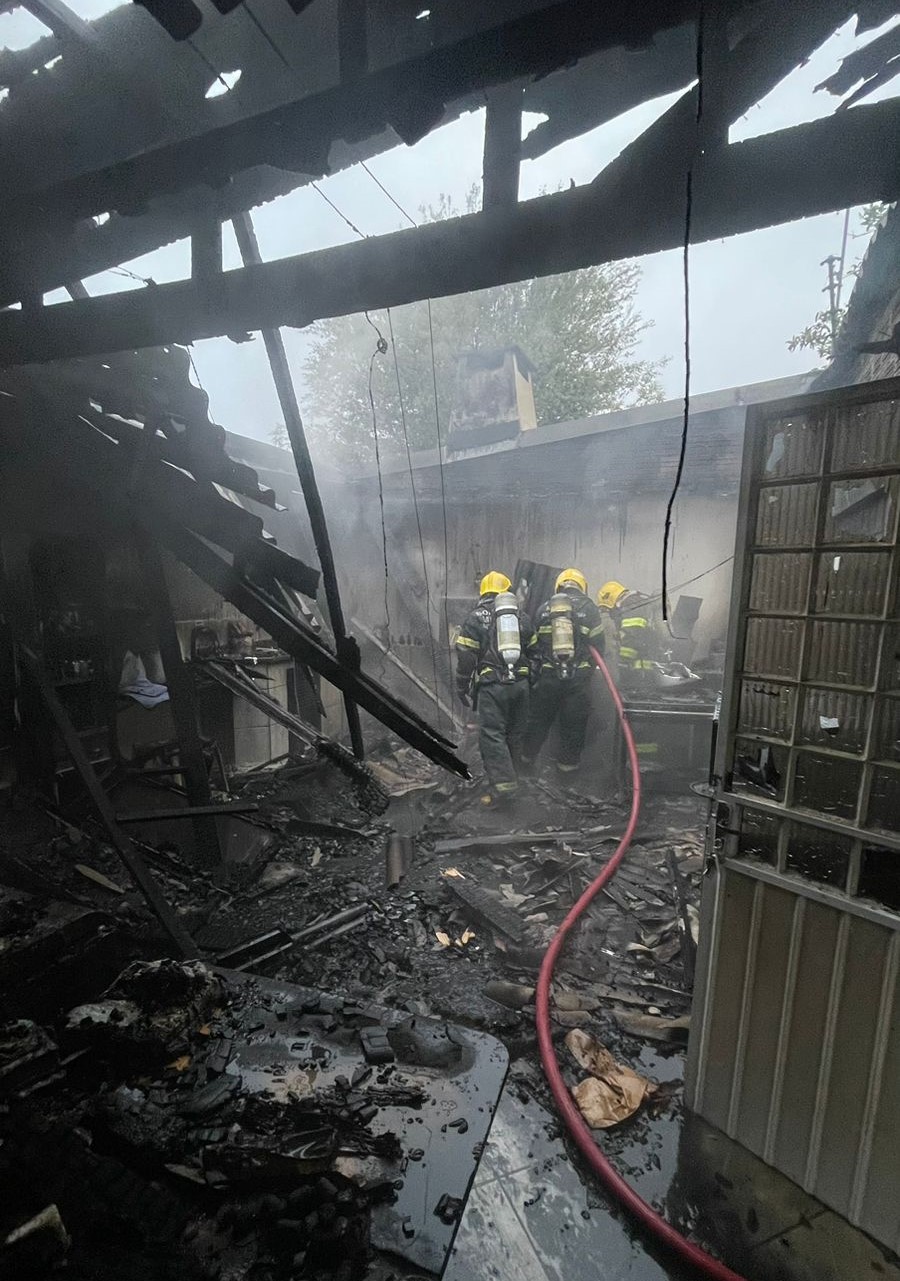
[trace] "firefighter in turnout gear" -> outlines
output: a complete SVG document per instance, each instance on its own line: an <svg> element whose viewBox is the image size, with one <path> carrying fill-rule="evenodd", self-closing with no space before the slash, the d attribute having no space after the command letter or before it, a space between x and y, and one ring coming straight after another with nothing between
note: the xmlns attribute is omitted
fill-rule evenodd
<svg viewBox="0 0 900 1281"><path fill-rule="evenodd" d="M659 637L649 616L650 602L647 596L614 580L604 584L597 596L598 605L612 620L617 645L617 684L624 699L639 700L658 688L659 661L662 655ZM636 734L635 749L645 769L653 764L659 753L659 745L650 735L651 731L645 730L643 735Z"/></svg>
<svg viewBox="0 0 900 1281"><path fill-rule="evenodd" d="M601 609L608 610L614 625L617 647L618 684L623 693L635 695L656 687L656 679L662 654L658 635L649 614L650 602L647 596L616 581L609 581L598 591L597 602Z"/></svg>
<svg viewBox="0 0 900 1281"><path fill-rule="evenodd" d="M554 722L558 724L558 772L563 775L577 770L583 749L590 708L590 682L593 663L589 650L592 645L602 653L605 645L600 611L587 594L587 581L579 570L571 568L562 571L556 580L554 596L543 605L536 619L537 653L529 719L523 749L522 762L526 768L533 765Z"/></svg>
<svg viewBox="0 0 900 1281"><path fill-rule="evenodd" d="M486 804L512 795L518 788L517 770L522 738L528 721L530 663L536 640L530 622L520 608L506 576L493 570L481 580L479 601L463 623L455 642L457 657L457 694L464 704L471 703L477 713L480 753L491 791L483 800Z"/></svg>

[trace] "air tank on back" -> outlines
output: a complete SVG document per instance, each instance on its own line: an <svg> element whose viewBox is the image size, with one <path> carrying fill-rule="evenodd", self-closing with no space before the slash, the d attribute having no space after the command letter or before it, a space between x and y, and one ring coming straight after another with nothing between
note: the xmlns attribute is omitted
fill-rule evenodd
<svg viewBox="0 0 900 1281"><path fill-rule="evenodd" d="M502 592L497 594L494 603L494 608L497 650L501 660L507 669L507 679L515 680L515 669L521 657L521 641L518 612L518 600L512 592Z"/></svg>
<svg viewBox="0 0 900 1281"><path fill-rule="evenodd" d="M551 647L553 658L561 678L571 677L575 653L575 625L571 598L563 591L552 596L549 603L551 635Z"/></svg>

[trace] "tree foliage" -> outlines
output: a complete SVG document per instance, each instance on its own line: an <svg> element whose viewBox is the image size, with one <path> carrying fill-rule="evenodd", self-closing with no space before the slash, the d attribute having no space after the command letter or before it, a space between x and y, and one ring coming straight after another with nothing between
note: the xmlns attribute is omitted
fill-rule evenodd
<svg viewBox="0 0 900 1281"><path fill-rule="evenodd" d="M811 350L824 361L830 361L834 353L835 343L847 311L847 305L835 307L833 314L830 307L817 312L811 324L807 326L798 334L793 335L787 344L790 351ZM868 244L889 206L879 201L859 208L857 229L853 234L854 239L865 238L865 247L846 271L846 276L851 278L851 283L858 275Z"/></svg>
<svg viewBox="0 0 900 1281"><path fill-rule="evenodd" d="M373 447L373 415L380 440L403 445L404 431L412 449L433 447L437 442L435 400L442 438L446 433L453 397L457 355L463 351L519 345L536 366L534 381L538 422L547 423L585 416L662 398L658 375L662 364L634 357L641 334L650 326L635 309L641 269L634 263L616 263L435 300L380 312L322 321L314 327L314 342L304 367L310 435L349 457L368 457ZM453 216L458 212L444 196L438 207L422 211L423 221ZM386 354L376 351L380 334L389 345ZM472 191L466 204L475 207L477 191Z"/></svg>
<svg viewBox="0 0 900 1281"><path fill-rule="evenodd" d="M271 444L280 449L285 450L290 450L290 439L284 422L278 420L269 433L269 440Z"/></svg>

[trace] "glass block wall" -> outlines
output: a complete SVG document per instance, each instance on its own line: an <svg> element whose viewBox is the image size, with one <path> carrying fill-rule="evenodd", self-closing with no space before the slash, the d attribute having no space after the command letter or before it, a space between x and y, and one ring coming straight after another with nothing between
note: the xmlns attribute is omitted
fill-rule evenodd
<svg viewBox="0 0 900 1281"><path fill-rule="evenodd" d="M734 805L730 855L767 864L774 870L900 912L900 610L898 530L900 507L900 392L894 381L798 402L801 407L763 406L750 410L744 472L743 547L738 549L733 682L726 717L724 791Z"/></svg>

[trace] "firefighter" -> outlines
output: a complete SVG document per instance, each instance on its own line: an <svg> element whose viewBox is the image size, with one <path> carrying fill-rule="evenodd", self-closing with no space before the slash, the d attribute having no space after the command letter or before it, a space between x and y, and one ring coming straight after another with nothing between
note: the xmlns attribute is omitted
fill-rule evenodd
<svg viewBox="0 0 900 1281"><path fill-rule="evenodd" d="M482 799L483 804L494 804L513 795L518 787L517 771L522 739L528 719L530 662L536 639L529 620L520 608L508 576L492 570L481 579L479 601L462 626L455 642L457 654L457 695L465 705L472 705L477 712L480 751L490 790Z"/></svg>
<svg viewBox="0 0 900 1281"><path fill-rule="evenodd" d="M557 771L563 776L577 770L583 749L590 708L590 680L593 663L589 650L591 645L603 652L604 642L601 612L588 596L586 578L577 568L567 568L557 576L554 596L542 606L537 617L537 649L529 721L524 740L522 762L526 768L533 766L554 721L558 726L558 748Z"/></svg>
<svg viewBox="0 0 900 1281"><path fill-rule="evenodd" d="M601 610L608 611L615 633L617 648L618 683L623 693L634 695L656 688L660 661L663 657L657 632L649 616L650 598L616 581L609 581L602 586L597 596L597 603Z"/></svg>

